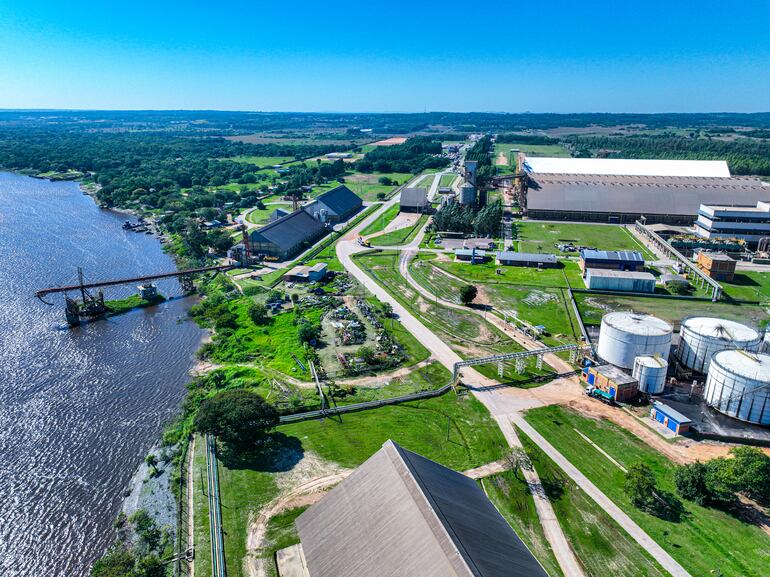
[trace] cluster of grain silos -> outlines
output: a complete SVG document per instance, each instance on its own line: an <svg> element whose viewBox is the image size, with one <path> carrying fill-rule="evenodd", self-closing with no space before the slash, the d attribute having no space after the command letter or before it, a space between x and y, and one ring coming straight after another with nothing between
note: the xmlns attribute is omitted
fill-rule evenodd
<svg viewBox="0 0 770 577"><path fill-rule="evenodd" d="M738 322L707 317L692 317L682 321L676 357L679 364L697 374L706 374L704 400L708 405L727 415L747 422L770 425L770 356L769 352L770 341L756 330ZM597 353L601 359L619 368L630 370L641 392L654 395L663 393L669 366L668 359L672 341L673 328L670 324L654 316L627 312L613 312L602 317Z"/></svg>

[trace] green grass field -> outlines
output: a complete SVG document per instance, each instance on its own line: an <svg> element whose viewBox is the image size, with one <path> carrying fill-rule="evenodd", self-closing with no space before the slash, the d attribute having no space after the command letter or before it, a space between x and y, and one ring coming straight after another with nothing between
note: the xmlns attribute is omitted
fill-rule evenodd
<svg viewBox="0 0 770 577"><path fill-rule="evenodd" d="M648 260L655 257L623 227L618 225L609 225L569 223L555 223L532 221L514 221L514 234L518 239L519 252L524 252L560 254L557 244L571 243L577 246L585 246L594 247L600 250L635 250L641 252Z"/></svg>
<svg viewBox="0 0 770 577"><path fill-rule="evenodd" d="M705 508L688 501L682 501L684 511L679 521L666 520L639 510L632 505L624 488L624 473L573 431L578 429L625 467L637 462L647 463L655 473L660 489L674 495L675 491L674 479L675 465L670 461L631 433L607 421L586 418L571 410L556 406L551 406L527 411L526 420L565 456L600 489L606 494L686 569L694 576L720 574L726 577L762 577L766 575L770 560L770 538L758 526L744 522L729 514L715 509Z"/></svg>
<svg viewBox="0 0 770 577"><path fill-rule="evenodd" d="M580 293L574 293L583 322L590 325L599 325L603 315L609 312L620 311L631 311L654 315L676 325L683 319L690 316L710 316L742 322L756 326L764 326L768 321L768 313L763 307L752 305L741 305L719 302L656 298L635 297Z"/></svg>
<svg viewBox="0 0 770 577"><path fill-rule="evenodd" d="M399 186L407 182L414 175L407 173L356 173L346 173L345 177L345 185L358 195L365 201L376 201L378 193L389 194ZM396 185L384 185L379 183L380 177L387 177L399 184ZM316 189L314 186L313 195L314 197Z"/></svg>
<svg viewBox="0 0 770 577"><path fill-rule="evenodd" d="M471 283L478 282L488 284L500 283L501 284L564 288L569 286L580 287L584 286L577 263L569 261L559 261L563 266L559 268L536 269L528 267L499 266L491 259L485 263L472 265L468 262L458 261L436 261L435 264L442 269ZM500 274L496 274L499 269Z"/></svg>
<svg viewBox="0 0 770 577"><path fill-rule="evenodd" d="M380 213L376 220L375 220L361 231L361 235L366 236L380 232L385 229L390 222L399 214L400 208L398 204L395 204Z"/></svg>
<svg viewBox="0 0 770 577"><path fill-rule="evenodd" d="M733 281L729 282L720 281L724 288L725 294L731 298L738 300L744 300L757 301L765 303L770 301L770 273L757 272L751 271L740 271L735 274Z"/></svg>
<svg viewBox="0 0 770 577"><path fill-rule="evenodd" d="M273 204L265 205L264 209L253 208L246 214L245 221L252 224L261 225L266 223L271 213L272 213L279 208L286 210L291 211L291 203L283 203L279 204Z"/></svg>
<svg viewBox="0 0 770 577"><path fill-rule="evenodd" d="M381 246L402 246L411 242L416 236L424 225L428 217L425 215L421 215L414 225L398 229L379 235L373 237L369 239L372 245Z"/></svg>
<svg viewBox="0 0 770 577"><path fill-rule="evenodd" d="M452 392L440 397L343 415L340 419L313 420L283 425L278 428L281 433L299 439L305 451L312 451L325 459L347 467L357 467L378 450L386 440L391 439L408 449L456 470L463 471L501 458L505 453L507 445L497 425L483 406L471 396L459 398ZM447 439L447 422L451 431Z"/></svg>
<svg viewBox="0 0 770 577"><path fill-rule="evenodd" d="M446 174L441 176L439 187L450 187L455 180L459 176L455 174Z"/></svg>

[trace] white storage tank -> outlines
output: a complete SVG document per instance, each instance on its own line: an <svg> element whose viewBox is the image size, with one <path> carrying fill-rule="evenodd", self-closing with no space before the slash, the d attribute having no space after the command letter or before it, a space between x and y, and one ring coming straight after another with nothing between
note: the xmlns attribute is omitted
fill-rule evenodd
<svg viewBox="0 0 770 577"><path fill-rule="evenodd" d="M664 391L665 385L665 380L668 368L668 363L664 358L651 355L643 355L635 358L632 376L639 382L639 392L655 395L660 394Z"/></svg>
<svg viewBox="0 0 770 577"><path fill-rule="evenodd" d="M682 322L680 332L680 342L678 350L679 359L683 365L701 373L707 373L709 369L709 364L713 355L721 351L732 349L742 349L755 352L759 350L762 342L760 334L755 330L738 322L708 317L691 317Z"/></svg>
<svg viewBox="0 0 770 577"><path fill-rule="evenodd" d="M704 397L708 405L727 415L744 421L770 426L770 355L749 352L741 350L727 350L716 353L711 360L707 377Z"/></svg>
<svg viewBox="0 0 770 577"><path fill-rule="evenodd" d="M657 355L664 359L668 358L670 350L673 329L670 324L654 316L629 312L615 312L605 315L602 319L598 347L598 355L607 362L625 369L633 369L636 357Z"/></svg>

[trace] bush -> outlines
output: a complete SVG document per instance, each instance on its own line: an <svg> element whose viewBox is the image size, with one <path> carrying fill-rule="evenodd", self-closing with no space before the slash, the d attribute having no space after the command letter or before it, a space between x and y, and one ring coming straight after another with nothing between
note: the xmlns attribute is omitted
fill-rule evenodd
<svg viewBox="0 0 770 577"><path fill-rule="evenodd" d="M301 319L298 324L297 334L300 342L303 343L311 343L317 340L320 336L321 328L320 330L320 325L315 324L305 319Z"/></svg>
<svg viewBox="0 0 770 577"><path fill-rule="evenodd" d="M264 304L254 302L250 302L248 309L248 314L250 318L254 324L259 326L263 325L268 324L270 319L267 308Z"/></svg>
<svg viewBox="0 0 770 577"><path fill-rule="evenodd" d="M473 301L476 297L478 292L477 288L473 285L464 285L460 290L460 295L461 301L464 305L469 306Z"/></svg>
<svg viewBox="0 0 770 577"><path fill-rule="evenodd" d="M655 494L658 490L657 481L653 472L649 466L643 463L636 463L630 467L626 474L625 487L626 492L634 506L640 509L650 512L654 511L656 507L656 501Z"/></svg>

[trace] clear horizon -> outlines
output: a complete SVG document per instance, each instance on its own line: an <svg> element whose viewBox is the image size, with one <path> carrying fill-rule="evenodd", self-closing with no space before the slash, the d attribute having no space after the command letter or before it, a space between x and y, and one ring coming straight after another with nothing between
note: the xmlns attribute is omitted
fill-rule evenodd
<svg viewBox="0 0 770 577"><path fill-rule="evenodd" d="M64 4L45 0L35 3L0 1L0 50L6 56L0 63L0 108L26 110L159 110L271 112L387 113L452 112L563 113L595 112L622 113L754 112L768 110L766 94L770 93L770 36L765 27L770 18L770 4L754 0L730 8L740 26L724 25L725 4L710 0L693 5L656 1L618 4L604 0L578 4L555 0L545 10L537 6L507 3L480 11L463 2L381 3L364 5L342 1L328 7L300 0L289 9L274 2L260 6L239 1L211 8L210 4L172 0L161 4L140 0L127 7L80 1Z"/></svg>

